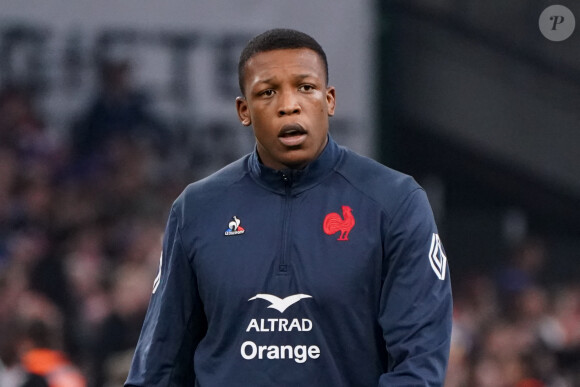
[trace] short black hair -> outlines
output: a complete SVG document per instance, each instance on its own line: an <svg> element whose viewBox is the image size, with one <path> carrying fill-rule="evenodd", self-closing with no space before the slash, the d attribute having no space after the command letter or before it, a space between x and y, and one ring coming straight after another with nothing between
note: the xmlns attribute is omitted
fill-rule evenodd
<svg viewBox="0 0 580 387"><path fill-rule="evenodd" d="M288 29L276 28L264 32L251 39L242 51L239 59L238 68L238 78L240 90L245 96L244 84L245 72L245 66L249 59L259 53L281 49L296 49L305 48L310 49L317 53L322 60L325 68L326 83L328 84L328 64L325 52L317 41L307 34L293 29Z"/></svg>

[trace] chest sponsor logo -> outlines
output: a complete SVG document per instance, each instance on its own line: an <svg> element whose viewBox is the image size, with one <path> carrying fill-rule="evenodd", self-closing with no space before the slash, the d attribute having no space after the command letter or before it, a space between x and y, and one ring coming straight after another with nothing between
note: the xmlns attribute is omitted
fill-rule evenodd
<svg viewBox="0 0 580 387"><path fill-rule="evenodd" d="M337 213L331 213L327 214L323 222L323 229L325 233L329 235L333 235L340 232L339 236L337 240L342 241L348 241L348 236L355 224L355 219L352 213L351 207L344 205L342 207L342 217Z"/></svg>
<svg viewBox="0 0 580 387"><path fill-rule="evenodd" d="M258 299L262 299L271 303L267 308L272 308L277 310L282 314L287 308L305 298L312 298L312 296L304 294L297 294L286 297L282 299L276 296L269 294L258 294L247 301L252 301Z"/></svg>
<svg viewBox="0 0 580 387"><path fill-rule="evenodd" d="M429 254L429 260L432 268L435 273L440 280L444 280L446 275L447 260L440 238L438 234L434 233L432 239Z"/></svg>
<svg viewBox="0 0 580 387"><path fill-rule="evenodd" d="M227 236L240 235L245 233L245 229L244 228L240 226L241 220L235 216L233 216L231 221L228 224L228 229L226 230L224 235Z"/></svg>
<svg viewBox="0 0 580 387"><path fill-rule="evenodd" d="M281 318L252 318L245 330L246 333L255 332L267 335L274 335L284 341L277 345L272 343L270 339L266 339L267 345L261 345L255 341L249 340L243 342L240 349L241 356L246 360L283 360L287 359L295 361L297 363L304 363L310 359L318 359L321 355L320 349L317 345L301 344L296 345L291 343L295 342L297 335L312 331L315 327L313 321L307 318L295 318L291 319ZM282 314L291 306L296 304L305 299L312 298L312 296L305 294L296 294L281 298L274 295L263 293L259 293L247 301L254 301L260 299L271 303L267 308L275 309Z"/></svg>

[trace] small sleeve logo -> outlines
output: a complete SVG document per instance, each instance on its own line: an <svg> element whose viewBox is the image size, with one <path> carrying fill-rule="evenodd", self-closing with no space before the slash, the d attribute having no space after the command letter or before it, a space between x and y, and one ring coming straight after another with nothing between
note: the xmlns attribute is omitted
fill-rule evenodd
<svg viewBox="0 0 580 387"><path fill-rule="evenodd" d="M161 279L161 275L163 258L163 253L161 253L159 263L159 268L158 273L154 281L152 293L155 294L156 291L160 283Z"/></svg>
<svg viewBox="0 0 580 387"><path fill-rule="evenodd" d="M444 280L446 274L447 260L440 238L438 234L434 233L432 237L431 245L429 253L429 260L432 268L435 273L440 280Z"/></svg>

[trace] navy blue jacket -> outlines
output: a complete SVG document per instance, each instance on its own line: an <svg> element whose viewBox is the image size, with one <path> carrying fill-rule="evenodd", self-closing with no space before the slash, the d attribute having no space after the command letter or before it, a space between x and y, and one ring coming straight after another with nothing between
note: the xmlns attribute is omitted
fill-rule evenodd
<svg viewBox="0 0 580 387"><path fill-rule="evenodd" d="M159 273L126 386L199 386L203 387L268 386L443 386L450 344L452 301L447 262L425 192L413 179L339 146L331 138L320 156L303 170L275 171L261 164L255 151L208 177L189 185L174 203L167 224Z"/></svg>

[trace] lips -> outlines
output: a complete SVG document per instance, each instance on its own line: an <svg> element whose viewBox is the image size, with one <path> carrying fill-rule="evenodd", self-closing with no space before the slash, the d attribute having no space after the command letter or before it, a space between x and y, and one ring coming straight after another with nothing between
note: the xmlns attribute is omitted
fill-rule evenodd
<svg viewBox="0 0 580 387"><path fill-rule="evenodd" d="M293 124L287 124L283 126L279 132L278 137L281 143L289 147L293 147L301 145L305 140L307 136L307 131L299 124L295 123Z"/></svg>
<svg viewBox="0 0 580 387"><path fill-rule="evenodd" d="M282 127L279 133L278 137L285 137L298 136L304 134L308 133L307 132L300 124L296 123L294 124L287 124Z"/></svg>

